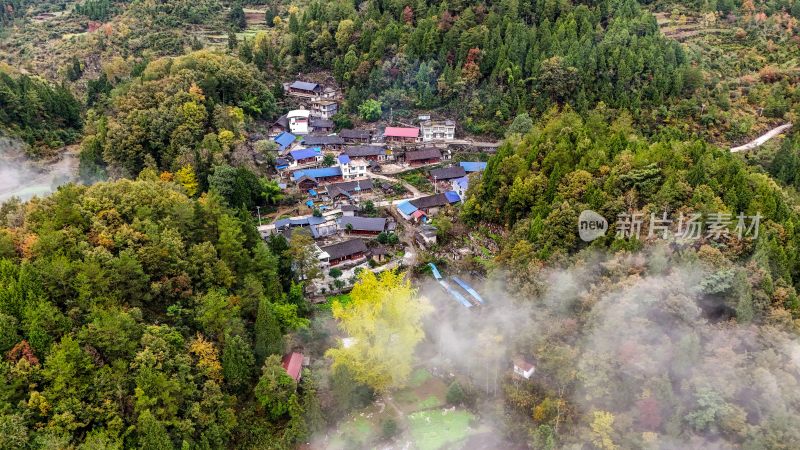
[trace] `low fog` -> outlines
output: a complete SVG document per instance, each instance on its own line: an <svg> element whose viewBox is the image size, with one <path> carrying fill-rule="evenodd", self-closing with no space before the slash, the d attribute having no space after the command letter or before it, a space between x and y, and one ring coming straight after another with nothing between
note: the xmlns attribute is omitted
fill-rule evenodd
<svg viewBox="0 0 800 450"><path fill-rule="evenodd" d="M490 396L502 396L502 378L510 374L513 358L521 357L535 364L537 369L529 382L556 396L561 388L574 413L575 423L563 427L558 438L563 446L585 443L592 437L590 426L594 411L608 411L615 415L613 440L622 447L637 446L672 449L755 448L771 447L798 448L800 440L791 430L800 425L800 342L797 335L776 325L738 324L731 320L714 319L708 312L709 297L704 294L703 281L715 268L694 264L690 267L672 267L650 276L645 268L652 255L608 260L597 255L569 270L544 270L536 283L529 283L531 292L512 291L507 275L493 277L486 282L473 284L488 302L481 310L467 310L445 294L435 283L426 282L421 291L437 309L427 323L428 342L433 341L438 352L426 363L441 368L442 375L468 375L475 388ZM511 420L494 409L480 414L498 425ZM637 436L636 444L621 435Z"/></svg>
<svg viewBox="0 0 800 450"><path fill-rule="evenodd" d="M0 136L0 204L14 196L26 201L34 196L42 196L54 191L57 187L70 181L74 176L77 164L73 156L65 153L55 162L47 164L38 164L27 159L24 155L23 143L6 137Z"/></svg>

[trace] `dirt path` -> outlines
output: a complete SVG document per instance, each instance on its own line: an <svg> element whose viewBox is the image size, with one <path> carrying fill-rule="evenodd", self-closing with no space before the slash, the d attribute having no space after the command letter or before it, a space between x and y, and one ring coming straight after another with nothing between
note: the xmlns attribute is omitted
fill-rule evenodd
<svg viewBox="0 0 800 450"><path fill-rule="evenodd" d="M294 211L299 211L299 207L296 205L280 208L275 212L268 214L262 216L262 220L266 223L277 219L282 216L290 213Z"/></svg>
<svg viewBox="0 0 800 450"><path fill-rule="evenodd" d="M733 152L737 152L751 150L759 147L773 138L781 134L785 131L789 130L793 124L790 122L783 125L777 127L760 136L754 140L748 143L741 146L731 148L730 151Z"/></svg>
<svg viewBox="0 0 800 450"><path fill-rule="evenodd" d="M425 195L415 187L409 183L401 179L393 178L385 175L374 173L369 174L370 177L388 181L392 183L401 183L406 189L412 193L414 197L420 197Z"/></svg>

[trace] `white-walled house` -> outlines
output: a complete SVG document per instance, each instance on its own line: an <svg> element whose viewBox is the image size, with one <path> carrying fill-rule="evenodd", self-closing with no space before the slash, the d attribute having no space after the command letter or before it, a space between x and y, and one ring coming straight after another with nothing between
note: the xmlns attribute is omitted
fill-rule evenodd
<svg viewBox="0 0 800 450"><path fill-rule="evenodd" d="M440 121L433 121L429 120L421 123L422 138L423 142L440 141L451 141L455 139L455 130L456 126L454 121L450 120Z"/></svg>
<svg viewBox="0 0 800 450"><path fill-rule="evenodd" d="M342 172L342 176L344 180L353 180L367 177L368 160L360 158L351 159L347 154L341 154L338 158L340 168Z"/></svg>
<svg viewBox="0 0 800 450"><path fill-rule="evenodd" d="M287 113L287 117L289 124L289 128L292 134L307 134L310 132L309 127L309 123L310 111L306 110L292 110Z"/></svg>

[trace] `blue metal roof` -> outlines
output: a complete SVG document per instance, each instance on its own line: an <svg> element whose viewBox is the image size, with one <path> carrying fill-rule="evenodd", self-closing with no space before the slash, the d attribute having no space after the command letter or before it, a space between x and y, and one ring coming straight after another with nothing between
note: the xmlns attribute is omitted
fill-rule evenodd
<svg viewBox="0 0 800 450"><path fill-rule="evenodd" d="M444 280L438 280L443 287L453 298L464 306L470 308L474 305L470 302L461 294L457 291L453 289L451 285Z"/></svg>
<svg viewBox="0 0 800 450"><path fill-rule="evenodd" d="M317 147L312 148L308 148L296 150L289 152L292 158L296 161L311 158L315 158L320 155L321 149Z"/></svg>
<svg viewBox="0 0 800 450"><path fill-rule="evenodd" d="M307 216L303 217L299 217L294 219L289 219L289 225L293 226L294 227L301 227L307 225L308 225L308 218L313 216Z"/></svg>
<svg viewBox="0 0 800 450"><path fill-rule="evenodd" d="M300 81L295 81L289 86L292 88L296 89L312 91L316 89L319 85L315 83Z"/></svg>
<svg viewBox="0 0 800 450"><path fill-rule="evenodd" d="M279 146L281 151L285 149L290 145L296 140L296 136L288 132L282 132L273 139Z"/></svg>
<svg viewBox="0 0 800 450"><path fill-rule="evenodd" d="M454 281L480 303L482 304L485 302L478 292L473 289L470 285L460 278L456 276L452 276L451 279Z"/></svg>
<svg viewBox="0 0 800 450"><path fill-rule="evenodd" d="M307 206L309 207L313 207L314 203L313 200L308 200L306 203Z"/></svg>
<svg viewBox="0 0 800 450"><path fill-rule="evenodd" d="M466 190L468 187L468 181L469 183L468 177L464 177L458 178L452 181L455 183L462 189Z"/></svg>
<svg viewBox="0 0 800 450"><path fill-rule="evenodd" d="M331 167L312 169L300 170L296 171L292 174L292 178L296 181L304 176L308 176L314 178L321 178L341 176L342 174L340 167L336 166Z"/></svg>
<svg viewBox="0 0 800 450"><path fill-rule="evenodd" d="M329 220L324 217L317 217L312 215L307 218L308 224L311 225L318 225L324 223L328 221Z"/></svg>
<svg viewBox="0 0 800 450"><path fill-rule="evenodd" d="M419 209L418 208L414 206L414 205L407 201L398 204L397 209L404 214L409 216Z"/></svg>
<svg viewBox="0 0 800 450"><path fill-rule="evenodd" d="M350 161L350 157L346 154L340 154L338 158L339 162L342 164L348 164Z"/></svg>
<svg viewBox="0 0 800 450"><path fill-rule="evenodd" d="M445 196L450 203L454 203L462 201L461 200L460 196L455 192L453 191L447 191L446 193L445 191Z"/></svg>
<svg viewBox="0 0 800 450"><path fill-rule="evenodd" d="M433 275L435 279L440 280L442 279L442 277L436 266L432 263L428 263L428 264L431 269Z"/></svg>
<svg viewBox="0 0 800 450"><path fill-rule="evenodd" d="M283 218L285 219L280 219L275 221L275 227L278 229L283 228L290 225L290 220L287 218Z"/></svg>
<svg viewBox="0 0 800 450"><path fill-rule="evenodd" d="M308 192L311 196L315 197L319 194L313 189L309 189Z"/></svg>
<svg viewBox="0 0 800 450"><path fill-rule="evenodd" d="M460 165L466 172L480 172L485 170L487 163L485 162L461 162Z"/></svg>

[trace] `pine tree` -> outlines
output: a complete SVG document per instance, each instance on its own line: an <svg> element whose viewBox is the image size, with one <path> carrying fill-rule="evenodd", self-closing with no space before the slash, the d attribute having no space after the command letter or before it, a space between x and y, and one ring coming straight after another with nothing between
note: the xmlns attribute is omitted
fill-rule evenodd
<svg viewBox="0 0 800 450"><path fill-rule="evenodd" d="M283 337L281 333L280 326L275 316L270 302L266 298L260 299L255 326L255 351L256 361L260 366L266 358L271 355L279 355L283 353Z"/></svg>
<svg viewBox="0 0 800 450"><path fill-rule="evenodd" d="M244 30L247 26L246 16L243 9L242 4L238 2L232 6L228 17L230 22L234 28L240 30Z"/></svg>
<svg viewBox="0 0 800 450"><path fill-rule="evenodd" d="M159 420L155 418L149 410L145 410L139 416L137 427L137 432L139 440L139 445L142 450L169 450L174 448L172 441L164 426Z"/></svg>
<svg viewBox="0 0 800 450"><path fill-rule="evenodd" d="M224 379L233 390L240 390L247 386L252 376L255 360L253 352L249 344L239 335L233 337L229 337L226 341L222 356L222 367Z"/></svg>

